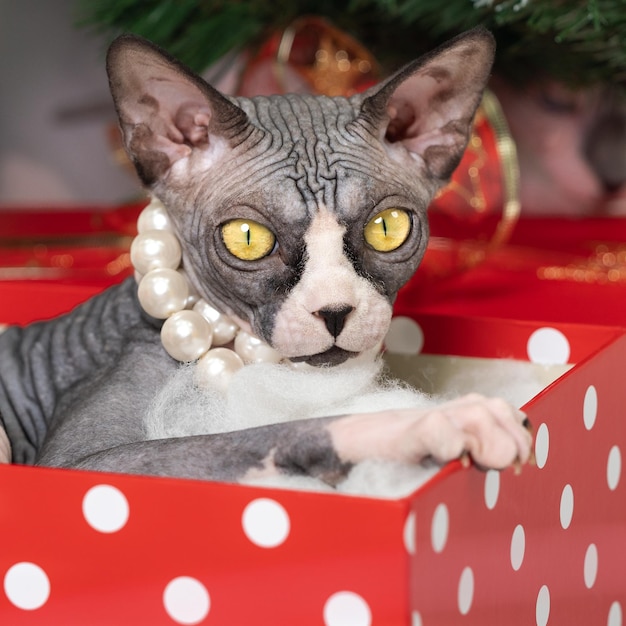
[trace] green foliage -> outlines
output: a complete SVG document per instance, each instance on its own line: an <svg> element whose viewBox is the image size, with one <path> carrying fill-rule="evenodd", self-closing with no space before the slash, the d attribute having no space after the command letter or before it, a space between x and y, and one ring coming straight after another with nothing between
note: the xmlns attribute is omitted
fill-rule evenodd
<svg viewBox="0 0 626 626"><path fill-rule="evenodd" d="M316 15L325 17L363 42L388 69L411 59L440 42L468 28L481 24L493 31L498 43L497 69L515 80L523 81L545 75L576 86L609 81L626 87L626 0L269 0L78 0L82 25L94 27L110 36L123 32L133 32L144 36L167 49L197 71L201 71L230 50L255 47L274 31L283 29L299 15Z"/></svg>

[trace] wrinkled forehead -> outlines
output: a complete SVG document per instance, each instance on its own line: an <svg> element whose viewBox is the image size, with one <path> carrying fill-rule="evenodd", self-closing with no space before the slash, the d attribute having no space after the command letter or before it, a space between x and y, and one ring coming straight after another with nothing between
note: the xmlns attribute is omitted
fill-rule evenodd
<svg viewBox="0 0 626 626"><path fill-rule="evenodd" d="M343 98L332 98L301 95L289 95L277 97L261 97L250 99L237 99L237 104L243 108L257 131L237 150L239 154L225 170L225 176L234 169L240 171L237 178L225 183L222 191L228 196L229 187L240 201L260 202L275 215L287 210L289 219L300 218L309 221L322 206L336 214L341 219L350 220L372 207L385 195L407 195L412 205L419 204L423 197L425 207L429 191L414 187L415 176L389 158L379 139L362 126L354 123L358 114L350 100Z"/></svg>
<svg viewBox="0 0 626 626"><path fill-rule="evenodd" d="M272 138L275 146L280 146L289 151L295 151L302 160L312 163L326 156L328 150L337 151L350 140L350 132L347 128L356 120L357 112L350 100L338 97L333 98L303 94L288 94L281 96L245 98L236 99L237 103L246 113L251 123Z"/></svg>

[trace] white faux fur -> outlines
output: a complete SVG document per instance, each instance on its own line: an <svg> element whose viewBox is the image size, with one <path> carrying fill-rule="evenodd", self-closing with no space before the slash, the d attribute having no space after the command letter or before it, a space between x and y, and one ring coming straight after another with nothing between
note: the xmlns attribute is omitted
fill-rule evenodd
<svg viewBox="0 0 626 626"><path fill-rule="evenodd" d="M404 383L385 376L383 359L374 360L357 359L333 368L294 368L284 365L268 364L248 365L236 373L229 387L227 396L199 388L194 383L194 365L182 365L155 399L145 421L148 438L153 439L225 432L300 419L398 408L427 407L466 391L474 391L503 397L519 407L546 386L545 373L539 373L528 363L506 360L472 363L472 367L460 372L447 372L444 388L438 388L436 399L413 389ZM336 490L313 478L281 476L267 477L249 482L265 486L325 491L391 498L408 495L423 484L439 470L438 466L431 464L412 466L383 461L370 461L358 464Z"/></svg>
<svg viewBox="0 0 626 626"><path fill-rule="evenodd" d="M145 420L148 438L153 439L201 434L211 434L300 419L397 408L424 407L434 403L429 397L396 380L387 379L383 374L384 362L379 358L375 361L357 360L332 368L293 368L285 365L267 364L249 365L237 372L230 384L227 396L215 391L201 389L194 384L194 365L182 365L156 398ZM360 463L339 486L337 492L391 498L407 495L420 486L438 470L436 466L408 466L382 461ZM272 487L325 491L336 491L319 480L305 477L279 475L255 480L248 483Z"/></svg>
<svg viewBox="0 0 626 626"><path fill-rule="evenodd" d="M243 367L232 379L225 397L218 392L200 389L193 382L194 365L181 366L156 398L146 418L147 437L153 439L201 434L212 434L307 418L389 409L428 406L431 402L428 397L397 381L387 380L381 376L383 361L379 359L373 362L348 363L334 368L312 368L294 369L286 365L264 363Z"/></svg>

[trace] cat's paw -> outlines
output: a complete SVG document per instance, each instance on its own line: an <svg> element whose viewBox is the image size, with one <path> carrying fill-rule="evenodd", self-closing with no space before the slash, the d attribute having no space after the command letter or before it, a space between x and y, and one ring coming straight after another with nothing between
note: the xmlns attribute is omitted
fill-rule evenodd
<svg viewBox="0 0 626 626"><path fill-rule="evenodd" d="M11 463L12 456L10 443L7 435L4 429L0 425L0 463Z"/></svg>
<svg viewBox="0 0 626 626"><path fill-rule="evenodd" d="M341 459L352 462L359 462L373 457L408 463L418 463L427 458L443 463L469 455L477 465L486 468L502 469L516 463L526 463L531 456L532 437L527 427L525 414L498 398L490 398L477 394L471 394L425 409L405 409L366 414L352 415L338 420L329 426L334 446Z"/></svg>
<svg viewBox="0 0 626 626"><path fill-rule="evenodd" d="M425 454L441 462L446 462L469 455L476 464L484 468L502 469L516 463L526 463L531 456L532 440L525 414L499 398L491 398L476 394L470 394L445 403L430 410L412 426L410 439L415 442L417 457Z"/></svg>

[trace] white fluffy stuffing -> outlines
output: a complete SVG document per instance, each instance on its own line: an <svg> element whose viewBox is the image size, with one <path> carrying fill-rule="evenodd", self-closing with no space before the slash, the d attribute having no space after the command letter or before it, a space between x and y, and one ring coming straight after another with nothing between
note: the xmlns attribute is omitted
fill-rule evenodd
<svg viewBox="0 0 626 626"><path fill-rule="evenodd" d="M237 372L230 384L226 397L217 391L202 389L194 385L194 365L182 365L155 399L145 421L148 438L153 439L217 433L300 419L397 408L424 407L433 404L432 399L399 381L386 378L383 373L384 364L381 358L373 362L350 362L334 368L310 368L294 369L286 365L267 364L249 365ZM358 464L336 490L314 478L281 475L254 480L249 483L273 487L324 491L392 498L407 495L420 486L438 470L436 466L410 466L382 461L373 461Z"/></svg>
<svg viewBox="0 0 626 626"><path fill-rule="evenodd" d="M234 375L225 398L220 392L201 389L194 384L194 365L181 366L156 398L145 420L148 438L153 439L225 432L300 419L395 408L428 406L432 400L398 381L385 379L382 375L383 361L379 359L373 362L347 363L339 367L294 369L289 366L265 363L245 366Z"/></svg>
<svg viewBox="0 0 626 626"><path fill-rule="evenodd" d="M155 399L145 419L148 438L155 439L225 432L300 419L397 408L427 407L469 390L505 397L519 406L542 389L547 383L524 363L498 360L496 365L470 368L464 372L447 372L449 386L437 389L437 399L413 389L404 383L385 376L383 359L372 361L351 361L334 368L294 368L284 365L267 364L249 365L237 372L230 384L226 397L219 392L202 389L194 384L194 365L182 365ZM383 461L369 461L357 465L336 490L313 478L281 476L259 479L253 483L274 487L327 491L392 498L408 495L423 484L440 469L435 464L412 466Z"/></svg>

